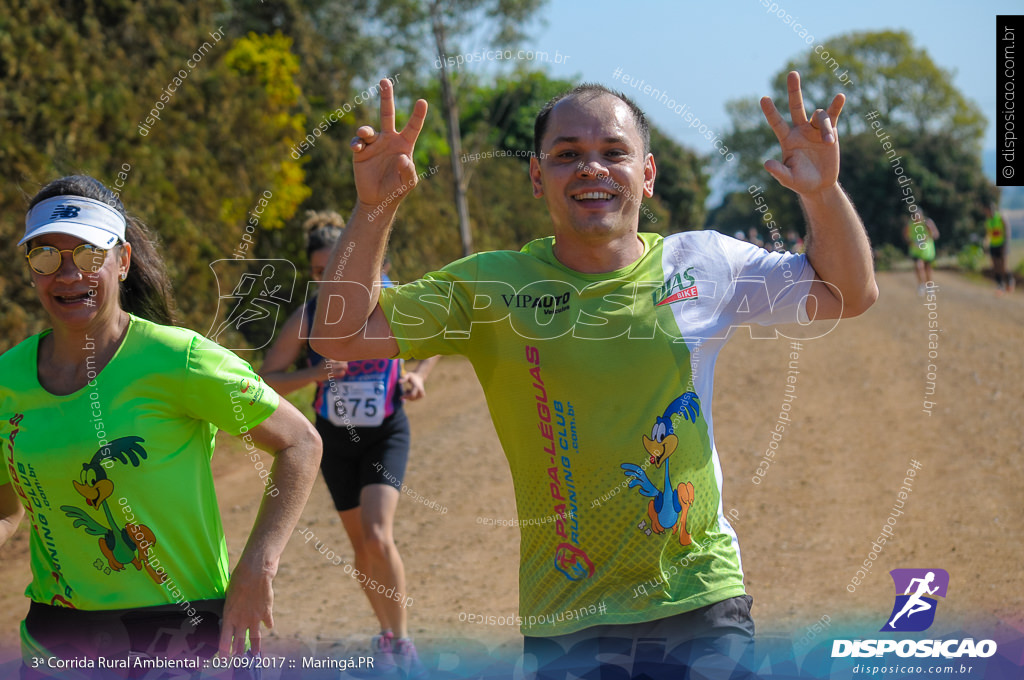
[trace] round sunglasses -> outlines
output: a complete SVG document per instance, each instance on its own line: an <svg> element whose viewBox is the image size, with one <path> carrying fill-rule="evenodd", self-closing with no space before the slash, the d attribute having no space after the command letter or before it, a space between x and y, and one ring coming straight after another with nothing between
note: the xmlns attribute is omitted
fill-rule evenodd
<svg viewBox="0 0 1024 680"><path fill-rule="evenodd" d="M41 275L51 275L60 269L62 261L62 253L71 252L74 264L84 273L96 273L102 266L108 251L91 244L86 243L78 246L72 250L66 249L62 250L49 246L41 246L31 249L26 257L32 270Z"/></svg>

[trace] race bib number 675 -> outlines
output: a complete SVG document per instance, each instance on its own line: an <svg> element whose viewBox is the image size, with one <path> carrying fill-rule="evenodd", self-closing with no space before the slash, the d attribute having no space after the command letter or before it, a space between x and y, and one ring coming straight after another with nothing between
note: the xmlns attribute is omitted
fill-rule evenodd
<svg viewBox="0 0 1024 680"><path fill-rule="evenodd" d="M386 390L385 385L382 381L343 381L335 384L338 390L328 392L328 397L333 400L333 406L330 410L328 418L332 424L341 427L352 425L358 427L375 427L381 425L384 419Z"/></svg>

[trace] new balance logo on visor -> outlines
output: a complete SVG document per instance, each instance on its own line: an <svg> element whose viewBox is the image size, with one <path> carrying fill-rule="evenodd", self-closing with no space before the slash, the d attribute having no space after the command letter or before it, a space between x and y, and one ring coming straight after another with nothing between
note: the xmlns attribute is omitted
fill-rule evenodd
<svg viewBox="0 0 1024 680"><path fill-rule="evenodd" d="M49 219L53 220L58 219L68 219L77 217L80 211L80 208L75 206L61 204L55 207Z"/></svg>

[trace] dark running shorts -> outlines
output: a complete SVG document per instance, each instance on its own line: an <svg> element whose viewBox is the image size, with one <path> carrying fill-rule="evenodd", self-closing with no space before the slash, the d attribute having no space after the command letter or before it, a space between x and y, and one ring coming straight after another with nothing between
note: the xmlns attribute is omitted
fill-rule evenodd
<svg viewBox="0 0 1024 680"><path fill-rule="evenodd" d="M410 447L410 431L408 419L403 409L399 408L378 427L358 428L337 427L324 418L317 417L316 426L323 443L323 452L320 465L323 476L337 510L346 511L359 506L361 489L370 484L387 484L400 491L402 486Z"/></svg>
<svg viewBox="0 0 1024 680"><path fill-rule="evenodd" d="M998 246L989 246L990 257L1004 257L1006 249L1006 244L1004 243Z"/></svg>
<svg viewBox="0 0 1024 680"><path fill-rule="evenodd" d="M83 677L97 680L154 678L162 672L147 666L158 660L182 660L194 665L197 660L209 660L217 653L224 599L187 602L188 607L173 604L127 609L88 611L53 606L32 601L23 625L25 634L31 639L34 648L42 648L55 659L76 660L85 658L94 660L92 668L64 666L75 670L50 670L63 668L60 663L35 661L30 665L22 664L19 675L24 680L37 680L54 677ZM254 662L241 662L219 673L212 664L202 677L211 678L259 680L261 672ZM126 663L130 667L111 670L110 666ZM95 660L101 657L112 660L103 666ZM252 659L248 651L245 656Z"/></svg>
<svg viewBox="0 0 1024 680"><path fill-rule="evenodd" d="M683 680L689 678L754 678L754 623L750 615L751 596L743 595L674 616L636 624L600 625L565 635L548 637L525 637L523 669L527 677L535 671L537 680L563 680L576 677L596 678L668 678Z"/></svg>

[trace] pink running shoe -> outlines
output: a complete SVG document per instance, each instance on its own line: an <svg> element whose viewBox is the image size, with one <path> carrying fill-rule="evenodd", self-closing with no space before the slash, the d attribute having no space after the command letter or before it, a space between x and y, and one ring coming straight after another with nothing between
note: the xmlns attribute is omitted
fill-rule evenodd
<svg viewBox="0 0 1024 680"><path fill-rule="evenodd" d="M394 662L403 673L405 678L409 680L423 680L429 677L427 670L420 661L414 644L412 640L408 638L399 638L393 640L392 653Z"/></svg>
<svg viewBox="0 0 1024 680"><path fill-rule="evenodd" d="M394 655L394 648L396 643L392 631L387 630L378 635L373 636L371 640L371 646L374 663L373 666L374 670L381 673L389 673L395 670L396 666L396 661Z"/></svg>

